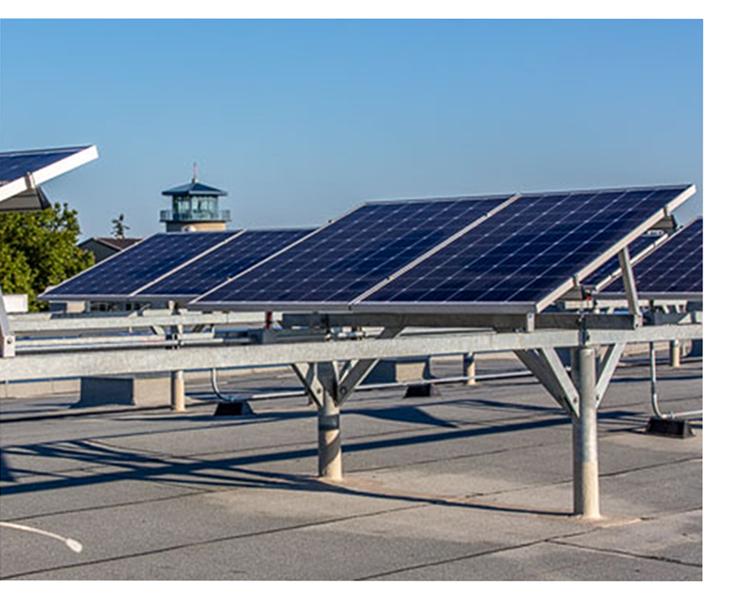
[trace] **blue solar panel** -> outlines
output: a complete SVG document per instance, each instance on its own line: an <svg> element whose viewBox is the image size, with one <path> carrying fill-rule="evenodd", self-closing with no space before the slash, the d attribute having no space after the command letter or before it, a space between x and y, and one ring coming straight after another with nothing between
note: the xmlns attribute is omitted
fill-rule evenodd
<svg viewBox="0 0 750 600"><path fill-rule="evenodd" d="M349 303L372 287L500 205L508 196L498 196L430 201L410 201L369 203L350 213L276 256L201 297L199 302L243 304L261 303L277 305L287 303Z"/></svg>
<svg viewBox="0 0 750 600"><path fill-rule="evenodd" d="M234 232L218 232L164 233L154 235L138 243L49 290L42 297L43 299L68 298L125 297L154 280L238 233Z"/></svg>
<svg viewBox="0 0 750 600"><path fill-rule="evenodd" d="M561 287L572 286L572 278L582 273L630 235L658 220L666 206L685 192L690 186L539 194L523 196L421 263L363 299L362 304L374 308L390 303L445 304L533 304L539 311Z"/></svg>
<svg viewBox="0 0 750 600"><path fill-rule="evenodd" d="M644 297L663 294L701 294L703 289L702 274L703 270L702 255L702 217L677 232L636 265L633 269L637 293ZM623 279L619 277L601 291L606 294L614 293L619 294L625 293Z"/></svg>
<svg viewBox="0 0 750 600"><path fill-rule="evenodd" d="M667 234L662 231L650 231L628 244L628 248L632 264L635 264L639 256ZM583 280L582 285L587 288L591 288L598 285L604 280L615 273L620 268L618 255L615 255Z"/></svg>
<svg viewBox="0 0 750 600"><path fill-rule="evenodd" d="M0 182L7 182L23 177L28 173L32 173L52 164L86 149L86 145L81 147L75 147L54 149L4 152L0 152Z"/></svg>
<svg viewBox="0 0 750 600"><path fill-rule="evenodd" d="M175 272L139 291L135 299L163 297L175 299L180 298L192 298L213 288L310 233L312 229L245 231L238 236L212 250L200 258L180 268Z"/></svg>

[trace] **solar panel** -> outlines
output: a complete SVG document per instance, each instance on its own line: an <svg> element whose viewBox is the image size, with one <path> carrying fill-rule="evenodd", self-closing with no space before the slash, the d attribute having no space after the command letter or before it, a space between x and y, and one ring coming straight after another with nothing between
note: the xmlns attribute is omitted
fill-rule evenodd
<svg viewBox="0 0 750 600"><path fill-rule="evenodd" d="M191 299L211 289L312 232L314 229L281 229L279 230L248 230L212 250L198 259L189 263L170 274L140 290L132 299L141 300L171 299L176 300Z"/></svg>
<svg viewBox="0 0 750 600"><path fill-rule="evenodd" d="M666 233L662 231L652 230L633 240L628 246L631 263L634 265L648 253L653 245L666 239ZM583 280L582 286L586 288L599 289L609 278L618 273L620 268L618 254L607 261Z"/></svg>
<svg viewBox="0 0 750 600"><path fill-rule="evenodd" d="M33 150L0 152L0 203L20 194L33 192L40 184L97 158L97 151L95 146L77 146L64 148ZM1 204L0 210L8 209L6 205Z"/></svg>
<svg viewBox="0 0 750 600"><path fill-rule="evenodd" d="M116 254L74 277L45 292L40 298L45 299L123 299L149 283L234 236L239 234L235 231L230 232L211 232L165 233L156 234Z"/></svg>
<svg viewBox="0 0 750 600"><path fill-rule="evenodd" d="M644 298L674 297L687 298L702 295L703 288L702 275L703 266L702 259L702 218L699 218L675 233L634 266L633 270L638 296ZM624 286L622 278L618 278L602 290L602 295L624 295Z"/></svg>
<svg viewBox="0 0 750 600"><path fill-rule="evenodd" d="M347 214L276 256L261 263L200 298L201 302L220 305L225 303L244 308L272 306L279 310L283 306L297 307L309 304L344 307L372 287L499 207L509 196L503 195L431 201L404 201L368 203Z"/></svg>
<svg viewBox="0 0 750 600"><path fill-rule="evenodd" d="M360 303L362 310L403 310L412 305L421 310L463 305L474 310L523 310L527 307L540 311L633 239L658 221L667 207L683 201L692 193L692 185L670 187L552 193L524 195L455 241L383 287L369 294Z"/></svg>
<svg viewBox="0 0 750 600"><path fill-rule="evenodd" d="M0 152L0 181L4 182L23 177L28 173L32 173L54 163L71 156L86 148L84 147L73 147L69 148L6 152Z"/></svg>

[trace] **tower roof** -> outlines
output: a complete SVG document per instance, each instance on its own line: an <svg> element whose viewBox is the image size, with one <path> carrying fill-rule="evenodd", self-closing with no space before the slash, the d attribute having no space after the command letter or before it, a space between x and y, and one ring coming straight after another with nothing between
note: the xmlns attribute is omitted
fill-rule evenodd
<svg viewBox="0 0 750 600"><path fill-rule="evenodd" d="M193 179L191 182L163 191L161 195L170 196L226 196L227 192L217 188L200 183Z"/></svg>

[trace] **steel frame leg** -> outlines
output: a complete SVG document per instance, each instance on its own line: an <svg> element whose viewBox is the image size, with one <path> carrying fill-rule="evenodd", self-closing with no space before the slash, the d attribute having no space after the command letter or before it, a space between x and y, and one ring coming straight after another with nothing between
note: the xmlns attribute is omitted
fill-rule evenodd
<svg viewBox="0 0 750 600"><path fill-rule="evenodd" d="M576 353L575 368L574 372L579 394L579 415L573 419L574 514L585 519L600 519L598 468L597 426L596 369L596 353L593 347L579 347Z"/></svg>
<svg viewBox="0 0 750 600"><path fill-rule="evenodd" d="M677 368L681 366L681 345L679 340L671 340L669 344L670 352L670 362L671 366Z"/></svg>
<svg viewBox="0 0 750 600"><path fill-rule="evenodd" d="M466 385L477 385L476 376L476 355L473 353L468 353L463 355L463 374L466 379L465 382Z"/></svg>
<svg viewBox="0 0 750 600"><path fill-rule="evenodd" d="M324 393L323 405L318 408L318 473L319 477L334 481L341 481L343 477L341 441L340 410L328 393Z"/></svg>
<svg viewBox="0 0 750 600"><path fill-rule="evenodd" d="M171 372L171 407L174 412L186 412L185 399L184 372L181 370Z"/></svg>

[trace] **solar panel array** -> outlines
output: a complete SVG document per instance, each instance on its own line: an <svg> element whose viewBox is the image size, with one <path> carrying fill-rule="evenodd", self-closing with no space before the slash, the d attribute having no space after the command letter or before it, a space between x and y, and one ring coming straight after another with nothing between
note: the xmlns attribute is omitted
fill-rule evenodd
<svg viewBox="0 0 750 600"><path fill-rule="evenodd" d="M631 263L634 264L641 258L644 252L651 248L654 244L663 240L666 235L664 231L652 230L633 240L628 246ZM609 277L615 274L620 268L618 255L616 255L607 261L583 280L582 285L587 288L593 288L599 285Z"/></svg>
<svg viewBox="0 0 750 600"><path fill-rule="evenodd" d="M202 298L207 302L250 303L324 303L345 304L353 301L360 295L499 206L509 195L465 199L372 203L366 204L329 225L275 257L239 276Z"/></svg>
<svg viewBox="0 0 750 600"><path fill-rule="evenodd" d="M0 182L5 182L24 177L28 173L32 173L86 149L86 145L80 147L76 147L42 150L17 151L9 152L0 152Z"/></svg>
<svg viewBox="0 0 750 600"><path fill-rule="evenodd" d="M290 229L286 230L248 230L220 245L201 257L181 267L171 274L140 290L134 299L161 298L178 299L195 297L211 289L312 232L312 229Z"/></svg>
<svg viewBox="0 0 750 600"><path fill-rule="evenodd" d="M685 295L702 294L703 287L702 274L703 270L702 253L703 219L699 218L677 232L637 264L633 268L637 292L642 297L657 297L661 295ZM624 294L623 279L619 277L601 291L605 294Z"/></svg>
<svg viewBox="0 0 750 600"><path fill-rule="evenodd" d="M368 204L285 251L195 300L195 307L315 310L341 306L369 311L397 311L411 306L426 310L455 306L492 307L521 305L540 309L540 305L573 285L573 277L584 277L659 220L665 208L688 197L692 188L685 186L522 195L508 202L508 195L470 200L375 203ZM461 234L449 239L452 234L460 230Z"/></svg>
<svg viewBox="0 0 750 600"><path fill-rule="evenodd" d="M162 233L154 235L116 254L74 277L47 291L42 295L42 299L58 299L119 298L128 296L155 279L168 273L185 262L196 257L239 232L192 232L190 233Z"/></svg>
<svg viewBox="0 0 750 600"><path fill-rule="evenodd" d="M298 310L355 310L378 312L465 310L493 311L542 310L587 277L613 265L617 254L627 244L639 250L646 240L641 236L695 191L691 185L631 189L601 190L368 203L317 230L158 234L45 293L44 298L192 299L191 306L203 309Z"/></svg>

